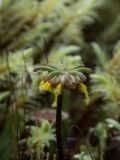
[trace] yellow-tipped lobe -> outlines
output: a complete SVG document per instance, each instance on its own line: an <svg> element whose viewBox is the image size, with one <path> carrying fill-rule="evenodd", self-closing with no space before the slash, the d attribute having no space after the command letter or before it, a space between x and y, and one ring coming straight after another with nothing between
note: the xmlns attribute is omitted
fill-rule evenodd
<svg viewBox="0 0 120 160"><path fill-rule="evenodd" d="M90 100L88 91L86 85L85 85L82 83L80 83L79 89L83 94L84 92L85 97L85 101L88 106Z"/></svg>
<svg viewBox="0 0 120 160"><path fill-rule="evenodd" d="M39 86L39 90L41 91L45 91L52 92L53 88L51 84L48 82L41 81L40 85Z"/></svg>
<svg viewBox="0 0 120 160"><path fill-rule="evenodd" d="M51 105L54 107L58 106L57 105L57 100L58 96L62 93L62 88L63 90L62 84L58 84L58 85L54 87L50 84L52 83L41 81L39 86L39 90L42 91L47 91L53 94L55 99L54 100L53 104Z"/></svg>

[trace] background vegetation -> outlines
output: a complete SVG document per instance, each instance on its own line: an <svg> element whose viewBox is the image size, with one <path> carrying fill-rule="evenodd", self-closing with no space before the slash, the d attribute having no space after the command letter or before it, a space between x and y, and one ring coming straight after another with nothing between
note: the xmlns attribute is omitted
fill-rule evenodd
<svg viewBox="0 0 120 160"><path fill-rule="evenodd" d="M90 102L87 106L84 101L84 95L75 91L69 91L65 90L63 102L63 120L62 120L64 148L66 159L93 160L120 160L120 40L120 0L60 0L0 0L0 159L4 160L43 159L56 159L55 124L55 114L56 108L52 107L53 96L47 92L40 92L38 87L42 77L42 72L34 73L33 69L35 65L45 64L50 63L61 67L61 63L69 68L83 63L87 67L91 68L93 72L87 78L86 84L90 93Z"/></svg>

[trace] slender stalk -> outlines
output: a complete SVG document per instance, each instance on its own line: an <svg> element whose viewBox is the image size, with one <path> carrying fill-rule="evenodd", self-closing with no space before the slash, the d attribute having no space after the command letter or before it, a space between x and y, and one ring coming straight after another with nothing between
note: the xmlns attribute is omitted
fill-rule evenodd
<svg viewBox="0 0 120 160"><path fill-rule="evenodd" d="M63 148L62 141L62 135L61 128L61 124L62 114L61 116L62 112L62 103L63 95L62 94L58 96L57 100L57 104L56 117L56 134L57 148L57 160L64 160Z"/></svg>
<svg viewBox="0 0 120 160"><path fill-rule="evenodd" d="M15 127L13 124L13 134L14 148L14 157L15 155L14 159L16 160L19 160L19 146L18 139L19 141L18 128L18 110L16 106L16 100L17 102L16 97L16 95L14 85L13 78L11 74L11 71L9 63L9 56L7 51L5 52L6 54L6 61L9 77L9 78L13 86L12 93L14 97L13 110L14 115L15 113Z"/></svg>
<svg viewBox="0 0 120 160"><path fill-rule="evenodd" d="M18 160L19 158L18 151L18 147L17 134L17 129L16 116L16 106L15 102L12 102L11 110L11 114L13 117L12 133L13 135L12 134L12 139L13 145L12 143L13 153L13 160Z"/></svg>

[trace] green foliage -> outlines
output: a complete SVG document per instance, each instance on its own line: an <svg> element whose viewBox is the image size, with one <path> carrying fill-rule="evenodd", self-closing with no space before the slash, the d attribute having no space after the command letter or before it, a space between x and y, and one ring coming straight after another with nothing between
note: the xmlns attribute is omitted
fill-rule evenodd
<svg viewBox="0 0 120 160"><path fill-rule="evenodd" d="M81 145L80 148L81 153L80 154L76 154L74 155L74 159L83 160L93 160L93 157L91 157L91 153L89 151L87 146L83 145Z"/></svg>
<svg viewBox="0 0 120 160"><path fill-rule="evenodd" d="M40 43L40 37L43 36L49 41L53 35L57 35L56 39L56 45L60 46L61 42L61 41L65 44L77 43L81 43L82 40L83 42L82 35L81 38L77 35L81 35L81 30L85 23L89 23L92 21L96 14L95 15L94 9L95 9L101 5L102 1L100 2L99 2L95 0L84 0L78 1L78 0L74 2L74 0L68 1L64 0L60 1L53 0L50 4L48 0L47 0L40 2L36 0L22 0L18 2L18 1L15 0L11 3L8 1L5 8L3 7L1 11L3 13L0 15L1 25L0 30L0 34L3 38L1 40L0 44L3 46L7 44L7 42L11 41L7 47L11 50L25 46L27 45L25 44L33 44L36 40L38 45L39 45L38 40ZM13 42L14 38L16 38L17 35L17 40ZM76 26L80 23L80 28ZM7 8L7 12L5 12L6 10L6 6ZM8 18L10 14L11 18ZM11 27L12 24L12 29Z"/></svg>
<svg viewBox="0 0 120 160"><path fill-rule="evenodd" d="M104 110L106 109L108 116L110 110L110 116L112 112L114 118L120 117L119 116L119 112L117 111L119 107L120 95L120 82L119 69L120 51L119 42L118 42L115 48L113 53L114 53L113 57L111 60L106 57L105 59L104 54L105 56L106 55L100 48L97 44L95 44L93 45L96 52L98 56L98 58L101 64L102 64L102 68L98 67L96 69L96 73L92 74L91 75L91 80L92 84L93 84L91 88L93 93L97 93L98 96L102 97L103 100L105 104L104 109ZM99 55L103 55L103 56L99 57L101 56ZM108 61L110 62L107 62Z"/></svg>
<svg viewBox="0 0 120 160"><path fill-rule="evenodd" d="M109 118L107 119L106 120L108 127L113 128L114 128L119 131L120 131L120 123L113 119Z"/></svg>
<svg viewBox="0 0 120 160"><path fill-rule="evenodd" d="M43 152L44 147L50 147L50 141L55 141L55 133L54 133L55 131L52 124L50 123L46 120L42 120L41 125L39 126L31 126L30 131L30 136L27 141L28 153L30 150L34 152L32 153L36 153L36 149L37 150L37 154L41 153L42 152Z"/></svg>
<svg viewBox="0 0 120 160"><path fill-rule="evenodd" d="M6 92L0 94L0 101L4 100L4 99L10 95L10 93L6 91Z"/></svg>
<svg viewBox="0 0 120 160"><path fill-rule="evenodd" d="M111 101L119 101L120 93L120 87L119 82L117 82L115 78L112 76L106 73L101 75L99 74L95 74L91 75L92 81L94 84L94 86L92 88L93 92L101 93L102 94L104 99Z"/></svg>
<svg viewBox="0 0 120 160"><path fill-rule="evenodd" d="M119 133L120 101L120 38L119 34L120 30L120 0L108 0L104 1L92 0L40 0L0 0L0 145L0 158L3 160L9 160L16 156L20 159L24 159L17 154L17 137L12 135L19 135L18 138L21 142L21 135L27 124L38 122L41 117L41 109L48 108L51 106L51 98L49 93L39 91L38 87L42 78L47 75L48 80L55 82L58 80L64 82L68 86L75 84L75 81L85 81L86 74L90 70L86 68L92 68L93 72L90 76L90 84L88 81L86 84L91 93L91 102L86 110L84 106L85 105L77 91L72 90L69 94L65 92L64 97L63 110L67 111L69 115L69 119L70 123L79 125L83 132L83 137L80 136L80 141L77 146L75 151L67 152L65 147L65 155L70 154L71 159L74 158L82 160L91 160L92 158L87 148L84 147L80 149L80 153L76 153L81 145L88 135L91 127L96 132L100 142L98 146L94 148L90 147L94 159L107 160L111 160L112 156L108 157L104 157L108 150L114 155L114 146L111 139L116 140L115 143L119 144L119 136L112 137L111 133ZM39 149L43 149L45 145L51 146L51 142L55 140L54 131L54 126L50 123L44 120L39 127L34 125L31 128L27 144L28 150L34 149L35 159L39 159ZM42 73L40 70L37 75L33 72L34 66L41 66L41 70L46 70ZM55 115L50 115L47 112L43 117L51 116L51 119L55 119ZM66 148L66 139L63 144ZM48 152L45 156L49 159ZM68 137L65 131L65 137ZM49 66L49 64L53 64L53 66ZM85 69L83 64L87 66ZM78 66L78 68L74 68L74 66ZM110 145L106 144L110 141Z"/></svg>
<svg viewBox="0 0 120 160"><path fill-rule="evenodd" d="M25 49L27 50L19 51L18 52L13 54L12 53L8 53L10 54L5 56L7 57L1 57L0 70L0 75L3 75L10 70L14 72L18 72L18 70L20 75L21 73L19 72L24 72L22 71L26 68L25 67L24 68L25 64L26 59L28 62L28 59L30 64L30 56L31 58L33 53L32 49Z"/></svg>
<svg viewBox="0 0 120 160"><path fill-rule="evenodd" d="M99 139L99 153L98 151L99 155L100 158L98 159L103 160L104 159L103 155L104 157L104 150L106 145L107 133L107 127L105 123L97 123L99 124L95 127L95 131Z"/></svg>

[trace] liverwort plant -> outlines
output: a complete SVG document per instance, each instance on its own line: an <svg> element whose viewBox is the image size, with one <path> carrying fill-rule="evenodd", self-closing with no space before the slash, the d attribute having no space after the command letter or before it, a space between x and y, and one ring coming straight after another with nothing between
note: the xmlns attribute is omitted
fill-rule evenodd
<svg viewBox="0 0 120 160"><path fill-rule="evenodd" d="M91 71L92 70L83 66L85 65L81 64L72 68L67 68L63 63L61 67L55 66L51 64L47 64L47 65L36 66L34 69L34 71L38 71L40 70L44 72L45 70L45 74L40 83L39 87L40 91L47 91L51 93L55 96L55 99L53 105L57 107L56 110L56 132L57 150L57 159L60 160L64 160L64 156L62 142L61 122L61 118L62 106L63 95L64 89L69 89L67 90L73 89L73 90L77 89L85 95L85 101L88 105L89 101L89 96L86 85L83 83L87 80L86 79L85 73L90 73Z"/></svg>

